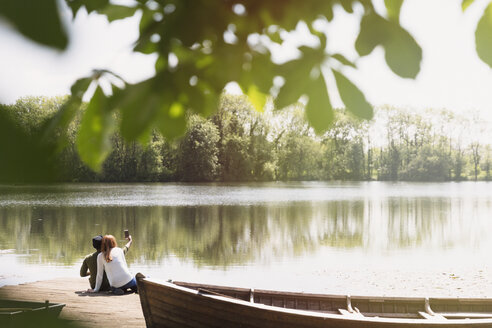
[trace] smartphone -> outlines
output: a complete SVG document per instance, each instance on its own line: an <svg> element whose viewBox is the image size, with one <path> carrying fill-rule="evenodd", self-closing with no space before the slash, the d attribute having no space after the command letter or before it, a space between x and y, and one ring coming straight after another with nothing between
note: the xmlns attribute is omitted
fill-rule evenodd
<svg viewBox="0 0 492 328"><path fill-rule="evenodd" d="M126 228L124 231L125 240L126 239L130 238L129 237L129 232Z"/></svg>

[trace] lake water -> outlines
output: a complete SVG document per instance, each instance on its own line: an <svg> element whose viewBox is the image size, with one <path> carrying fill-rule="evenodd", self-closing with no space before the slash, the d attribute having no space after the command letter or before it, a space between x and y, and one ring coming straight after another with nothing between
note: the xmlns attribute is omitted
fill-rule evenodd
<svg viewBox="0 0 492 328"><path fill-rule="evenodd" d="M400 295L447 295L492 296L492 183L479 182L447 183L385 183L381 182L337 183L306 182L300 183L210 184L71 184L32 186L0 186L0 286L61 276L77 275L83 256L92 252L91 237L98 234L113 234L123 246L123 229L129 229L134 241L126 258L133 273L141 272L154 278L196 281L252 287L359 294Z"/></svg>

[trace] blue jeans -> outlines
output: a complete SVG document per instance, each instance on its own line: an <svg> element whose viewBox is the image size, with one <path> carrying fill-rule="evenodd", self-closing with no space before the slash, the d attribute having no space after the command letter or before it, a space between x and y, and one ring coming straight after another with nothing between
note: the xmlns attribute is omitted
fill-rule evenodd
<svg viewBox="0 0 492 328"><path fill-rule="evenodd" d="M136 279L134 278L132 278L132 280L123 286L119 287L111 287L111 288L114 293L114 290L119 289L120 289L124 292L125 292L129 289L133 290L131 291L133 292L137 292L137 288Z"/></svg>

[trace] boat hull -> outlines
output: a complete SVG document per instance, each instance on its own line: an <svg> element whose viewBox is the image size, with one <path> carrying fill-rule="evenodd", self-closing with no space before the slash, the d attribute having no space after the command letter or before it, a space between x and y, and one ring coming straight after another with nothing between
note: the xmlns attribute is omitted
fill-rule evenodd
<svg viewBox="0 0 492 328"><path fill-rule="evenodd" d="M220 296L214 291L206 289L200 291L168 282L159 282L141 277L137 279L141 303L147 326L152 327L180 327L199 328L219 327L264 328L274 327L293 328L324 328L331 327L335 328L356 327L374 328L407 327L492 327L492 318L468 319L455 319L451 320L438 316L420 319L415 318L368 317L361 314L340 309L344 314L328 310L311 311L280 307L256 303L242 299L238 299L227 296ZM256 295L252 295L251 300L255 301ZM292 293L284 293L289 296L295 295ZM283 293L275 292L278 296ZM320 298L326 297L319 294ZM308 295L311 299L313 295Z"/></svg>

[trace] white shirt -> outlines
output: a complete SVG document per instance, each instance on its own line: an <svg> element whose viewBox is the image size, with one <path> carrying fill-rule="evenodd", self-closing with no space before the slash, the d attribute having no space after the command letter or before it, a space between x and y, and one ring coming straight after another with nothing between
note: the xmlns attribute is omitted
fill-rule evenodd
<svg viewBox="0 0 492 328"><path fill-rule="evenodd" d="M133 278L133 277L128 268L123 250L119 247L111 248L110 254L112 258L112 261L106 262L104 255L102 252L98 254L97 259L97 268L96 285L94 291L98 292L101 286L104 271L106 273L110 286L116 288L121 287L130 282Z"/></svg>

